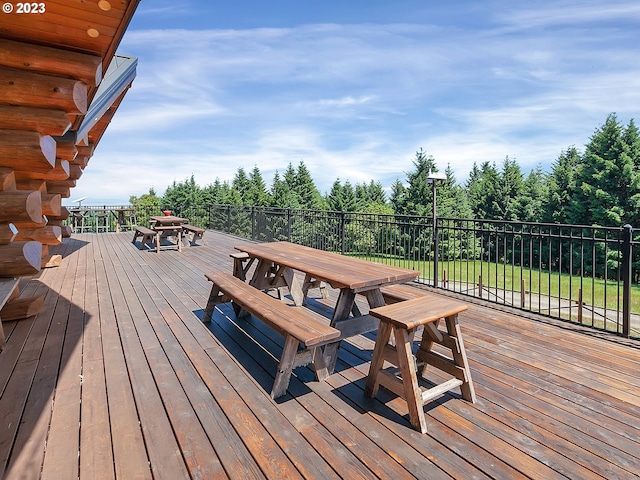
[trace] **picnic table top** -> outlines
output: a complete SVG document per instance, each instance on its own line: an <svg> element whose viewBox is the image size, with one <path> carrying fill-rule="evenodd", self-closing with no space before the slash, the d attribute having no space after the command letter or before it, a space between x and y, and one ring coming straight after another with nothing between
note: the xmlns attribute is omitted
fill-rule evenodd
<svg viewBox="0 0 640 480"><path fill-rule="evenodd" d="M188 219L171 215L169 216L150 216L150 220L158 225L179 225L183 224L188 223Z"/></svg>
<svg viewBox="0 0 640 480"><path fill-rule="evenodd" d="M257 244L245 244L234 247L238 250L245 252L254 257L265 260L303 272L310 274L313 278L327 282L334 288L348 288L354 291L363 291L394 283L404 283L415 279L420 275L419 271L379 263L320 250L314 248L286 242L272 242Z"/></svg>

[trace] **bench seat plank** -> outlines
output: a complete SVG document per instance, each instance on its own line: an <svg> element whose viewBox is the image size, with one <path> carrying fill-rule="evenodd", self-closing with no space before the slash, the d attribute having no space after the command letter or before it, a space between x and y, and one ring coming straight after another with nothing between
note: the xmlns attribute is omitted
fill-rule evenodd
<svg viewBox="0 0 640 480"><path fill-rule="evenodd" d="M390 304L431 295L436 295L412 286L409 284L395 284L381 287L380 290L384 298L386 304Z"/></svg>
<svg viewBox="0 0 640 480"><path fill-rule="evenodd" d="M196 245L196 241L199 239L203 240L203 236L206 229L195 226L188 224L182 224L182 232L184 236L185 241L188 241L191 246Z"/></svg>
<svg viewBox="0 0 640 480"><path fill-rule="evenodd" d="M141 237L141 240L139 248L141 250L146 244L150 249L149 245L155 245L158 232L143 226L137 226L134 232L134 236L132 242L134 245L138 237Z"/></svg>
<svg viewBox="0 0 640 480"><path fill-rule="evenodd" d="M285 394L293 368L311 363L313 364L318 380L324 380L329 374L320 347L338 339L341 335L340 331L322 322L321 318L306 308L291 306L249 285L232 275L224 273L204 275L213 284L202 321L211 321L215 305L221 303L233 302L239 309L234 309L238 316L240 308L254 316L285 337L285 342L271 394L273 399ZM299 344L305 345L303 349L299 350Z"/></svg>
<svg viewBox="0 0 640 480"><path fill-rule="evenodd" d="M277 299L255 288L228 274L205 274L206 278L213 283L229 298L243 309L265 322L272 328L285 335L292 335L301 343L308 347L326 343L339 337L340 332L327 324L322 323L310 310L288 305Z"/></svg>

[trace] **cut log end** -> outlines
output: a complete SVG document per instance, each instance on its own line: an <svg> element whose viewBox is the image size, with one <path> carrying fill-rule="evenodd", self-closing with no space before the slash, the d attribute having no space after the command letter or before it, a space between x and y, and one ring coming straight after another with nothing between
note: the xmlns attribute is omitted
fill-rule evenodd
<svg viewBox="0 0 640 480"><path fill-rule="evenodd" d="M26 242L13 242L6 245L0 245L0 277L14 277L18 276L31 275L39 272L41 268L42 246L41 242L31 241Z"/></svg>
<svg viewBox="0 0 640 480"><path fill-rule="evenodd" d="M76 106L80 114L86 114L88 105L88 96L87 87L85 83L81 82L77 82L74 84L73 95L73 99Z"/></svg>

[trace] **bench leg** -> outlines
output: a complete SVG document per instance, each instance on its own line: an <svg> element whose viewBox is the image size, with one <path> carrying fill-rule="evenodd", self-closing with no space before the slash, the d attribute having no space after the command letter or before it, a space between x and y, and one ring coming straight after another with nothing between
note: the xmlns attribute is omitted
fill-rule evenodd
<svg viewBox="0 0 640 480"><path fill-rule="evenodd" d="M423 408L422 392L418 382L417 372L408 331L405 329L395 328L391 327L395 334L397 358L401 374L404 394L404 398L407 403L410 421L414 428L424 434L427 432L427 426Z"/></svg>
<svg viewBox="0 0 640 480"><path fill-rule="evenodd" d="M215 306L218 302L219 294L220 292L218 287L214 284L212 287L207 303L203 317L203 322L210 322L212 318Z"/></svg>
<svg viewBox="0 0 640 480"><path fill-rule="evenodd" d="M476 395L471 376L469 365L457 315L445 318L448 334L456 339L457 348L452 349L452 354L454 359L454 363L462 370L464 379L462 378L463 383L460 386L462 397L466 400L476 404Z"/></svg>
<svg viewBox="0 0 640 480"><path fill-rule="evenodd" d="M271 393L271 397L274 399L286 394L291 375L294 365L298 348L299 342L296 338L288 334L285 339L285 343L281 357L279 362L277 374L276 374L273 387Z"/></svg>
<svg viewBox="0 0 640 480"><path fill-rule="evenodd" d="M382 369L384 361L384 352L389 341L391 330L391 325L386 322L380 322L373 353L368 376L365 387L365 393L368 397L373 398L376 396L379 388L378 372Z"/></svg>

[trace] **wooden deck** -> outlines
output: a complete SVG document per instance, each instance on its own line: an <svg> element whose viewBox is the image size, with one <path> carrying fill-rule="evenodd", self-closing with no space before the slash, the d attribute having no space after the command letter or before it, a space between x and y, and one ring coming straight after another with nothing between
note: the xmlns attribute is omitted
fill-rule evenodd
<svg viewBox="0 0 640 480"><path fill-rule="evenodd" d="M404 403L382 389L375 401L365 397L363 390L374 341L372 334L343 343L336 372L327 382L315 382L310 368L297 368L287 395L273 402L269 396L282 339L255 320L236 322L228 305L217 311L209 327L200 322L210 286L203 273L233 270L229 253L244 240L208 231L205 246L184 247L182 252L138 250L130 241L134 233L84 234L67 239L55 252L65 256L62 266L46 270L20 285L25 295L46 294L44 313L28 320L4 323L8 344L0 356L0 478L10 479L265 478L280 479L303 478L538 478L609 479L638 478L640 466L640 345L601 334L474 304L460 319L479 403L470 405L453 393L426 407L429 432L423 436L409 427ZM310 306L320 312L329 311L313 290Z"/></svg>

